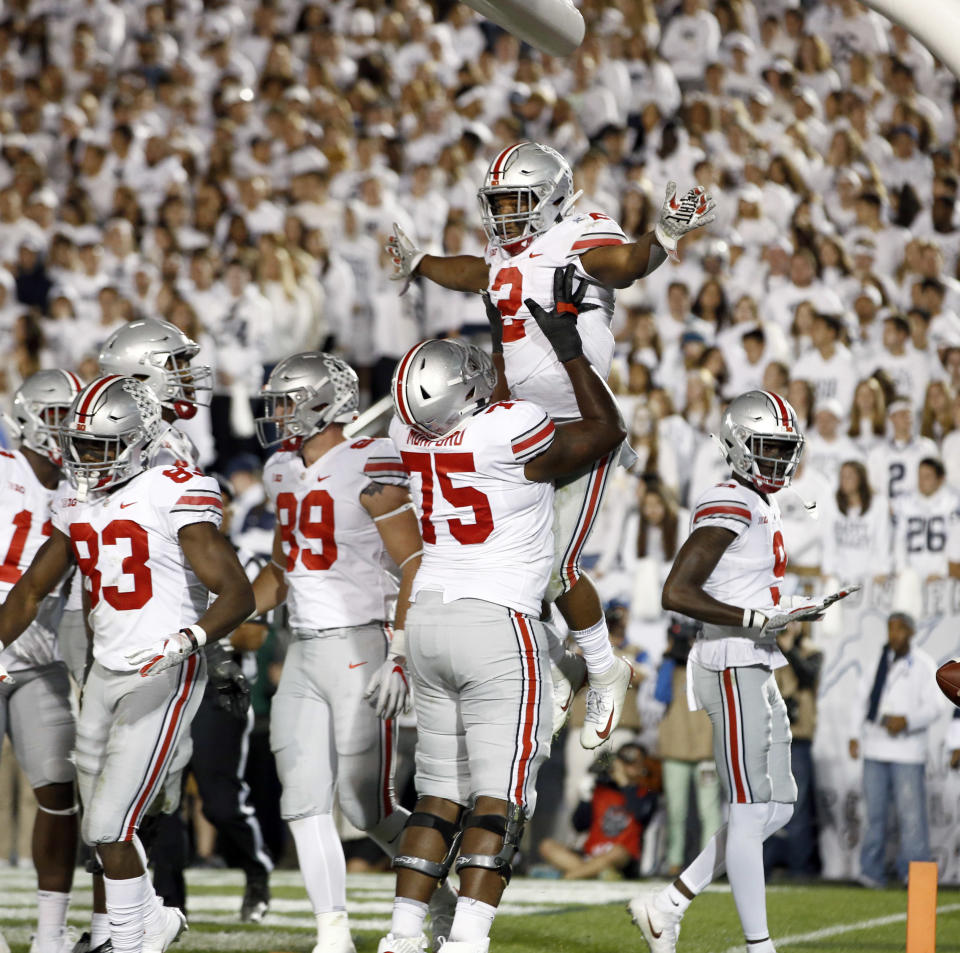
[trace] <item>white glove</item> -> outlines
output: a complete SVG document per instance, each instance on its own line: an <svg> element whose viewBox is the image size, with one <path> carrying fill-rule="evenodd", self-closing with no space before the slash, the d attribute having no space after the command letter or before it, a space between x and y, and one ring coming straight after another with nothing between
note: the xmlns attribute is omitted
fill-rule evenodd
<svg viewBox="0 0 960 953"><path fill-rule="evenodd" d="M405 651L404 630L398 629L394 633L389 654L385 660L372 676L364 693L364 697L379 717L385 720L393 719L410 709L409 685L406 676L404 655Z"/></svg>
<svg viewBox="0 0 960 953"><path fill-rule="evenodd" d="M186 658L198 651L206 642L206 633L199 625L191 625L163 639L152 647L126 655L126 660L131 664L139 667L140 676L144 677L157 674L183 662Z"/></svg>
<svg viewBox="0 0 960 953"><path fill-rule="evenodd" d="M773 635L782 630L791 622L812 621L819 621L830 606L860 589L858 584L829 595L820 600L799 605L788 611L780 611L768 614L756 610L744 609L744 627L759 630L760 639L768 635Z"/></svg>
<svg viewBox="0 0 960 953"><path fill-rule="evenodd" d="M713 210L716 204L711 194L699 186L691 189L678 199L676 182L670 181L667 186L665 197L655 228L655 237L667 253L676 258L677 241L687 233L714 221L716 216Z"/></svg>
<svg viewBox="0 0 960 953"><path fill-rule="evenodd" d="M395 270L389 279L404 282L399 294L402 296L407 290L419 264L426 253L419 249L398 224L393 222L393 232L385 248L392 258Z"/></svg>
<svg viewBox="0 0 960 953"><path fill-rule="evenodd" d="M0 666L0 685L12 685L16 683L16 681L5 669L1 663Z"/></svg>

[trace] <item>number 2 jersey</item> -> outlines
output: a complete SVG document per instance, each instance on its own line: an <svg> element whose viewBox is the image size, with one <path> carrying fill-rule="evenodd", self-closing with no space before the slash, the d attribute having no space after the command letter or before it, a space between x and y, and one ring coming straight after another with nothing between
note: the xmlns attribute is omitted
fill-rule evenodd
<svg viewBox="0 0 960 953"><path fill-rule="evenodd" d="M413 584L411 599L422 589L441 592L444 603L463 598L479 599L538 617L553 561L553 484L528 480L524 473L524 464L545 451L552 444L556 430L546 411L532 402L520 400L496 403L478 411L442 438L430 439L395 416L389 430L410 476L411 492L420 515L425 552Z"/></svg>
<svg viewBox="0 0 960 953"><path fill-rule="evenodd" d="M703 527L723 527L736 535L703 586L706 593L723 603L769 612L780 602L780 587L787 565L779 505L773 495L765 496L733 480L715 485L701 494L691 512L690 534ZM706 668L718 671L731 666L764 665L774 668L787 664L776 645L760 645L739 627L703 623L702 633L692 649L690 657Z"/></svg>
<svg viewBox="0 0 960 953"><path fill-rule="evenodd" d="M0 572L0 602L5 601L10 591L23 574L50 533L50 506L57 492L46 488L38 479L25 456L19 451L0 451L0 553L4 554ZM15 642L0 653L0 663L11 672L54 661L60 658L57 650L56 633L63 604L58 597L52 596L44 600L33 623Z"/></svg>
<svg viewBox="0 0 960 953"><path fill-rule="evenodd" d="M610 329L614 304L614 291L597 283L586 275L579 261L580 255L593 248L627 243L627 238L617 223L605 215L594 212L566 218L532 240L529 245L512 255L499 248L488 247L485 260L489 267L489 291L503 318L503 347L506 375L513 396L531 401L543 407L553 419L574 419L580 416L572 385L549 342L524 304L526 298L534 299L547 311L554 305L554 276L557 268L574 262L578 279L590 281L583 303L596 306L580 313L577 323L586 357L604 379L608 376L614 350L614 339Z"/></svg>
<svg viewBox="0 0 960 953"><path fill-rule="evenodd" d="M151 467L112 491L81 502L72 487L62 484L52 508L53 526L68 537L90 601L89 621L94 633L93 657L106 668L120 673L137 669L125 657L194 622L206 611L210 594L189 565L179 543L179 530L194 522L210 522L219 528L224 508L216 480L191 469L176 465Z"/></svg>
<svg viewBox="0 0 960 953"><path fill-rule="evenodd" d="M321 629L357 626L390 618L398 587L396 578L387 570L389 560L376 524L360 501L360 493L372 482L406 486L409 481L393 442L385 438L366 438L339 443L307 468L299 452L276 452L267 462L263 478L266 491L275 507L285 561L284 570L288 590L286 599L291 627Z"/></svg>

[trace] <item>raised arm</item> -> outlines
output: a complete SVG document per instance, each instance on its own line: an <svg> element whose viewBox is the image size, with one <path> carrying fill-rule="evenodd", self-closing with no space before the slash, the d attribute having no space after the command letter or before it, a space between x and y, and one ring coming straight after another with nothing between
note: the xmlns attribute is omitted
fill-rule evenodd
<svg viewBox="0 0 960 953"><path fill-rule="evenodd" d="M581 416L581 420L557 426L554 440L545 452L526 464L524 472L528 480L545 482L589 464L610 452L626 438L626 430L617 404L610 390L582 354L582 344L577 327L577 318L586 289L585 281L574 291L573 286L575 264L556 269L554 280L554 309L546 313L533 299L526 299L525 304L550 342L571 381Z"/></svg>
<svg viewBox="0 0 960 953"><path fill-rule="evenodd" d="M392 259L395 269L390 279L404 282L400 294L404 293L413 277L422 276L444 287L454 290L479 293L487 287L489 280L489 270L483 258L471 255L447 256L428 255L421 251L398 224L393 223L393 232L385 248Z"/></svg>
<svg viewBox="0 0 960 953"><path fill-rule="evenodd" d="M641 237L636 242L596 247L581 255L581 265L587 273L606 287L624 288L655 270L671 254L676 255L677 243L687 233L715 221L715 202L711 195L699 186L692 189L679 199L676 195L676 183L670 181L655 229Z"/></svg>

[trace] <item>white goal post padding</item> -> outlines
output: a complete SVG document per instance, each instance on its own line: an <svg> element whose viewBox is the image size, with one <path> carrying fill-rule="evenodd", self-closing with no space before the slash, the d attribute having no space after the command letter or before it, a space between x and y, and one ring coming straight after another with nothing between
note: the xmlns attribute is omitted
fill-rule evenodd
<svg viewBox="0 0 960 953"><path fill-rule="evenodd" d="M960 79L960 0L862 0L866 5L905 28L921 42Z"/></svg>
<svg viewBox="0 0 960 953"><path fill-rule="evenodd" d="M585 24L582 16L570 0L463 0L471 7L491 21L542 52L554 56L568 56L579 46L585 36Z"/></svg>

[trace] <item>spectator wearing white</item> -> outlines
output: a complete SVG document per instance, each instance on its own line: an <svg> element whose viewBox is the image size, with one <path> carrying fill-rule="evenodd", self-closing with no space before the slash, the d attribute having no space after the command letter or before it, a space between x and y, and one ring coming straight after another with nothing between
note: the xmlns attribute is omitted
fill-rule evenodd
<svg viewBox="0 0 960 953"><path fill-rule="evenodd" d="M319 343L309 339L313 323L313 314L309 296L298 284L289 252L278 245L272 237L265 236L260 243L256 279L260 291L270 304L272 312L270 331L262 358L265 365L274 365L292 350L297 351L309 349Z"/></svg>
<svg viewBox="0 0 960 953"><path fill-rule="evenodd" d="M909 397L914 406L919 407L923 404L927 384L935 368L934 361L930 354L916 350L911 341L910 326L906 318L899 314L891 314L883 320L882 347L870 363L860 365L861 370L870 373L880 368L890 377L898 394Z"/></svg>
<svg viewBox="0 0 960 953"><path fill-rule="evenodd" d="M885 74L888 94L875 106L874 115L877 122L884 126L897 122L897 116L902 115L903 107L907 107L928 122L934 134L934 139L941 139L952 134L953 123L933 100L918 91L913 69L910 65L894 56L888 59Z"/></svg>
<svg viewBox="0 0 960 953"><path fill-rule="evenodd" d="M373 299L379 280L381 243L374 237L365 233L359 226L355 200L345 204L342 232L337 241L337 251L348 264L356 279L356 293L351 324L353 330L346 359L355 368L371 367L376 360L373 342Z"/></svg>
<svg viewBox="0 0 960 953"><path fill-rule="evenodd" d="M705 341L713 342L714 330L709 323L695 316L691 309L692 301L688 285L682 281L672 280L667 288L666 301L666 310L656 315L657 332L664 350L664 363L669 364L666 354L670 348L678 349L683 335L687 333L697 334Z"/></svg>
<svg viewBox="0 0 960 953"><path fill-rule="evenodd" d="M670 64L681 88L698 85L701 81L703 64L716 58L719 50L720 38L720 28L714 15L707 10L701 0L682 0L680 8L668 22L664 30L660 45L660 53Z"/></svg>
<svg viewBox="0 0 960 953"><path fill-rule="evenodd" d="M784 539L790 540L790 557L781 591L785 596L805 591L810 580L819 578L822 573L822 562L825 548L823 523L806 508L806 504L816 503L815 513L821 513L831 508L833 503L834 485L812 466L805 453L790 486L794 492L784 494L779 501L781 512Z"/></svg>
<svg viewBox="0 0 960 953"><path fill-rule="evenodd" d="M887 25L885 20L876 13L862 6L855 0L838 0L836 6L838 13L829 20L825 35L835 56L839 67L842 73L854 51L870 54L879 54L887 52L889 46L887 38Z"/></svg>
<svg viewBox="0 0 960 953"><path fill-rule="evenodd" d="M111 281L102 268L103 253L101 232L95 225L84 225L75 230L80 269L62 278L67 287L76 295L78 317L83 320L98 320L98 308L96 300L100 290Z"/></svg>
<svg viewBox="0 0 960 953"><path fill-rule="evenodd" d="M354 303L357 294L356 279L350 267L341 255L332 247L327 235L321 229L314 229L306 232L302 245L315 262L314 274L323 289L324 303L324 317L329 343L324 345L324 350L335 350L348 349L354 333L352 321Z"/></svg>
<svg viewBox="0 0 960 953"><path fill-rule="evenodd" d="M329 163L322 151L314 148L299 150L290 165L290 193L292 201L290 212L298 217L307 229L319 229L325 232L328 239L333 239L340 230L343 212L343 203L329 196Z"/></svg>
<svg viewBox="0 0 960 953"><path fill-rule="evenodd" d="M844 408L850 407L856 382L858 378L854 360L849 350L841 341L843 322L841 314L816 311L811 324L811 340L813 347L798 359L793 369L794 377L809 381L815 389L816 400L837 399Z"/></svg>
<svg viewBox="0 0 960 953"><path fill-rule="evenodd" d="M129 221L117 218L109 220L104 230L103 245L104 249L102 263L103 269L120 289L125 290L132 287L134 274L141 263L141 258L136 249L133 228Z"/></svg>
<svg viewBox="0 0 960 953"><path fill-rule="evenodd" d="M951 410L954 426L952 430L945 435L941 447L942 459L944 463L948 485L960 493L960 397L955 391L951 401Z"/></svg>
<svg viewBox="0 0 960 953"><path fill-rule="evenodd" d="M626 40L625 63L630 77L631 91L629 102L639 105L651 101L659 103L667 114L673 113L681 105L681 93L677 79L673 71L657 52L655 44L649 42L642 31L636 31Z"/></svg>
<svg viewBox="0 0 960 953"><path fill-rule="evenodd" d="M424 282L422 286L425 327L425 334L429 337L440 337L464 333L484 333L489 329L485 317L476 307L476 297L474 293L451 290L433 282ZM452 217L447 222L443 230L441 243L436 254L450 256L463 254L482 255L483 247L467 230L459 217Z"/></svg>
<svg viewBox="0 0 960 953"><path fill-rule="evenodd" d="M389 191L380 178L373 174L368 174L360 180L355 206L359 227L365 232L385 242L391 233L392 223L396 222L405 230L412 234L417 234L405 205L401 207L393 191Z"/></svg>
<svg viewBox="0 0 960 953"><path fill-rule="evenodd" d="M574 167L574 189L582 192L581 207L592 209L617 221L620 217L620 203L618 197L608 189L607 160L605 156L599 149L591 148Z"/></svg>
<svg viewBox="0 0 960 953"><path fill-rule="evenodd" d="M924 582L960 577L960 495L946 483L944 466L939 457L928 457L921 460L917 468L917 489L902 495L893 503L894 529L894 569L898 572L909 569L917 573Z"/></svg>
<svg viewBox="0 0 960 953"><path fill-rule="evenodd" d="M449 204L440 191L441 182L438 171L432 163L425 162L413 165L404 205L412 220L414 234L417 238L419 246L430 254L438 254L443 244L443 232L449 215Z"/></svg>
<svg viewBox="0 0 960 953"><path fill-rule="evenodd" d="M930 212L921 212L912 228L916 233L937 244L941 252L945 274L955 275L960 254L960 228L957 224L957 207L958 181L955 172L935 178L932 187L933 200Z"/></svg>
<svg viewBox="0 0 960 953"><path fill-rule="evenodd" d="M779 284L770 290L763 303L764 315L773 321L785 332L789 330L797 304L803 301L809 301L818 312L838 314L843 312L843 304L837 294L826 286L817 276L817 262L815 254L809 248L800 248L790 256L789 279L787 283Z"/></svg>
<svg viewBox="0 0 960 953"><path fill-rule="evenodd" d="M256 237L265 234L275 234L283 232L284 213L280 206L267 198L268 188L266 180L263 176L254 175L239 180L239 202L235 209L243 218L251 236ZM218 238L221 229L218 225Z"/></svg>
<svg viewBox="0 0 960 953"><path fill-rule="evenodd" d="M387 189L395 194L399 186L399 176L387 164L382 136L371 129L363 129L352 143L354 150L353 161L346 167L334 173L331 177L329 191L332 198L342 201L354 198L360 181L370 175L374 175L382 181Z"/></svg>
<svg viewBox="0 0 960 953"><path fill-rule="evenodd" d="M26 240L31 240L37 243L39 248L46 248L47 240L43 229L23 213L23 203L19 191L12 185L0 190L0 265L10 267L15 263L20 245Z"/></svg>
<svg viewBox="0 0 960 953"><path fill-rule="evenodd" d="M780 231L763 206L763 194L760 188L754 184L750 183L741 187L738 194L738 210L734 225L747 248L757 253L760 249L780 236Z"/></svg>
<svg viewBox="0 0 960 953"><path fill-rule="evenodd" d="M759 70L759 59L755 42L743 32L728 33L723 40L722 60L725 66L723 81L724 94L745 100L760 81Z"/></svg>
<svg viewBox="0 0 960 953"><path fill-rule="evenodd" d="M891 525L888 501L881 495L876 494L870 485L866 467L861 460L849 460L842 463L835 483L837 487L834 506L825 507L823 518L824 545L822 564L823 575L853 583L871 579L882 583L892 570Z"/></svg>
<svg viewBox="0 0 960 953"><path fill-rule="evenodd" d="M814 417L815 429L806 433L806 445L804 454L807 465L818 472L832 485L836 485L841 466L845 461L854 460L858 461L863 460L863 454L842 428L846 415L840 402L833 398L816 402Z"/></svg>
<svg viewBox="0 0 960 953"><path fill-rule="evenodd" d="M920 416L920 434L934 440L942 448L944 438L956 428L953 411L954 392L949 382L941 378L931 380L927 386Z"/></svg>
<svg viewBox="0 0 960 953"><path fill-rule="evenodd" d="M867 463L871 486L894 502L899 496L916 491L918 467L921 459L938 457L939 451L934 441L917 435L913 403L907 398L899 397L890 402L888 416L892 431L889 437L868 452Z"/></svg>
<svg viewBox="0 0 960 953"><path fill-rule="evenodd" d="M826 153L830 138L830 131L822 119L822 108L821 101L815 89L810 85L794 86L792 97L793 116L796 121L802 123L806 132L808 143L821 155Z"/></svg>
<svg viewBox="0 0 960 953"><path fill-rule="evenodd" d="M875 369L877 365L876 360L883 348L884 323L882 319L883 305L883 296L874 284L864 284L851 291L850 307L856 320L856 326L851 338L850 347L858 368Z"/></svg>
<svg viewBox="0 0 960 953"><path fill-rule="evenodd" d="M933 163L929 156L919 151L917 147L918 135L916 128L910 124L899 124L890 131L890 140L894 153L884 164L882 172L885 185L891 189L896 189L908 184L913 188L921 202L928 206L932 201Z"/></svg>
<svg viewBox="0 0 960 953"><path fill-rule="evenodd" d="M901 263L909 233L904 229L883 223L881 215L882 200L874 188L864 188L859 194L856 201L856 224L847 234L846 239L854 243L863 238L872 238L876 247L875 270L882 274L893 274Z"/></svg>
<svg viewBox="0 0 960 953"><path fill-rule="evenodd" d="M619 123L621 110L613 93L602 81L598 74L598 64L593 55L582 47L574 55L571 86L564 94L571 104L586 135L591 138L606 125ZM687 2L697 2L697 0L687 0Z"/></svg>
<svg viewBox="0 0 960 953"><path fill-rule="evenodd" d="M747 107L752 133L757 142L765 146L770 146L773 142L781 137L783 132L783 125L772 113L774 98L769 89L763 85L757 85L749 92L747 98Z"/></svg>

